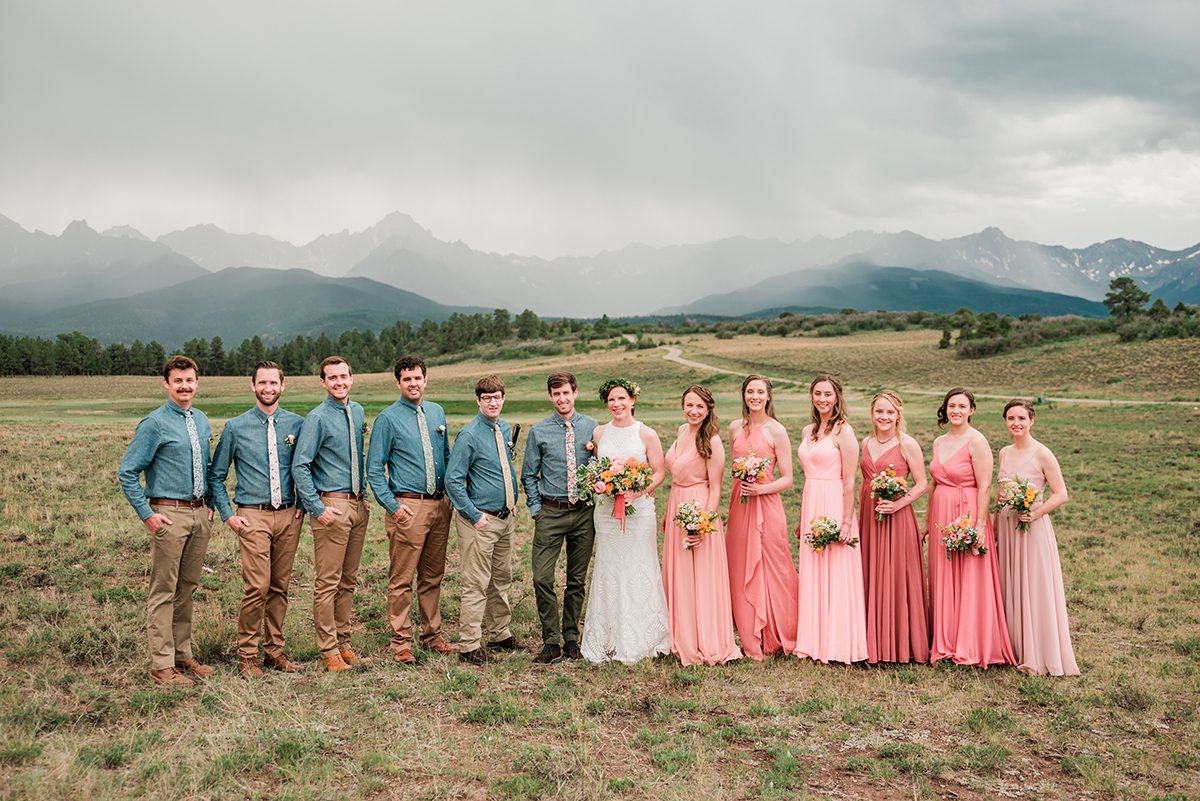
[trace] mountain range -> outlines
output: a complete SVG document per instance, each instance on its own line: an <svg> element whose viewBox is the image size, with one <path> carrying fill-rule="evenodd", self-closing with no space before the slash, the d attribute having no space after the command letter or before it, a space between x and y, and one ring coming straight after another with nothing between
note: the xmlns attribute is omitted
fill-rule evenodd
<svg viewBox="0 0 1200 801"><path fill-rule="evenodd" d="M289 299L316 286L317 279L357 279L348 285L376 301L366 305L335 292L341 305L323 311L306 299L304 309L248 310L255 333L283 337L311 331L355 327L384 313L389 319L441 319L461 308L530 308L542 316L613 317L672 312L740 315L782 307L904 308L908 302L927 309L939 288L911 271L938 271L982 284L971 289L942 287L947 298L962 289L975 311L1104 313L1094 304L1079 305L1070 299L1101 300L1112 278L1126 275L1166 303L1200 303L1200 245L1175 252L1121 238L1077 249L1013 240L995 228L939 242L908 231L897 233L855 232L842 237L790 241L733 237L710 242L656 248L638 244L589 256L538 257L486 252L439 239L404 213L394 212L363 231L326 234L301 246L260 234L231 234L214 225L199 225L151 239L129 225L97 232L83 221L74 221L59 236L26 229L0 215L0 330L21 333L66 331L81 326L90 335L151 338L138 321L147 319L145 303L174 298L168 287L190 298L219 298L227 307L234 296L250 294ZM211 303L203 303L211 334L232 338L244 325ZM882 267L909 270L888 276L870 270ZM334 281L320 284L327 291L339 285ZM916 285L922 289L905 293L899 288ZM388 290L403 290L403 301ZM221 275L216 284L200 280Z"/></svg>

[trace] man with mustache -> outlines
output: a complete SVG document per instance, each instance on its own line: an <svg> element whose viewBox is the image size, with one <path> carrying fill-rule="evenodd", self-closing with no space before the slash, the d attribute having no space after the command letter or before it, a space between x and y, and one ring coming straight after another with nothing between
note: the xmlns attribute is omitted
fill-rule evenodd
<svg viewBox="0 0 1200 801"><path fill-rule="evenodd" d="M199 580L210 535L213 512L208 502L212 498L206 477L210 459L209 446L211 430L207 415L191 406L199 383L197 363L185 356L173 355L165 362L162 373L168 400L141 420L117 470L122 490L150 534L151 568L147 602L147 636L151 658L150 678L155 684L188 687L195 683L185 673L201 678L211 675L215 669L196 660L192 648L192 597ZM145 486L138 479L144 472Z"/></svg>
<svg viewBox="0 0 1200 801"><path fill-rule="evenodd" d="M315 566L313 614L318 644L326 671L340 673L370 660L358 656L350 646L350 618L369 514L365 498L364 408L349 398L353 380L351 367L341 356L328 356L319 366L320 381L328 396L304 418L294 455L292 471L297 494L311 518Z"/></svg>
<svg viewBox="0 0 1200 801"><path fill-rule="evenodd" d="M260 678L263 674L258 664L258 647L265 616L264 666L292 674L297 670L285 653L283 629L288 600L288 590L304 514L297 506L291 472L292 456L304 418L280 408L278 403L285 388L281 366L271 360L256 364L250 385L257 401L254 407L224 424L208 475L216 509L238 537L244 590L238 621L237 643L240 674L246 678ZM237 514L233 511L225 484L231 466L235 466Z"/></svg>

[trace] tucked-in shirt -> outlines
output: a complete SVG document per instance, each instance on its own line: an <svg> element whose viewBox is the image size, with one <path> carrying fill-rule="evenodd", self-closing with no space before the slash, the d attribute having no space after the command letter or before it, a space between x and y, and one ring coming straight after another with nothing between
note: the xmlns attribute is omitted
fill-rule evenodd
<svg viewBox="0 0 1200 801"><path fill-rule="evenodd" d="M373 424L366 464L366 472L374 497L393 516L399 507L393 497L399 493L427 493L425 459L417 417L417 405L402 397L380 413ZM435 491L445 491L446 464L450 456L450 444L444 411L440 405L424 400L421 405L426 419L435 470Z"/></svg>
<svg viewBox="0 0 1200 801"><path fill-rule="evenodd" d="M296 493L305 509L314 516L323 515L325 508L319 497L319 493L328 492L353 493L350 455L350 427L347 421L345 406L328 395L325 400L311 411L304 419L292 457L292 475ZM364 434L365 416L363 407L356 402L349 400L358 460L358 474L362 485L356 489L361 493L366 480L365 471Z"/></svg>
<svg viewBox="0 0 1200 801"><path fill-rule="evenodd" d="M187 411L169 399L165 404L144 417L139 423L118 468L118 478L124 494L143 521L154 514L147 498L192 499L194 490L193 455L185 417ZM207 415L192 407L192 416L197 430L202 467L201 481L205 484L204 498L211 503L211 490L205 479L210 461L209 445L211 428ZM139 475L145 471L145 487L139 482Z"/></svg>
<svg viewBox="0 0 1200 801"><path fill-rule="evenodd" d="M232 464L236 475L234 498L237 504L271 504L271 490L268 443L268 416L256 405L246 412L229 420L223 428L208 471L208 478L214 505L224 521L234 515L225 482ZM283 503L295 503L295 492L291 474L292 457L304 419L298 415L278 408L274 414L280 486Z"/></svg>
<svg viewBox="0 0 1200 801"><path fill-rule="evenodd" d="M506 497L501 463L494 433L497 425L500 429L511 480L514 500L518 493L517 476L511 453L511 430L507 422L500 420L495 424L480 412L458 434L448 463L445 485L447 493L458 512L475 524L482 517L481 509L499 511L505 507Z"/></svg>
<svg viewBox="0 0 1200 801"><path fill-rule="evenodd" d="M531 515L536 516L540 512L542 496L564 502L568 500L566 447L566 423L560 415L554 414L534 424L528 436L521 475L521 481ZM594 418L576 412L569 418L574 428L576 467L583 466L593 457L587 446L598 423Z"/></svg>

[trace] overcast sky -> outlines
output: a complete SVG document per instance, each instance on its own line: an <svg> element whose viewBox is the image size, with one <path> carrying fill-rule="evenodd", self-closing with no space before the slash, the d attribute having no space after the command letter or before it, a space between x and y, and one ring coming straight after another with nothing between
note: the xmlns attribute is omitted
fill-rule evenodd
<svg viewBox="0 0 1200 801"><path fill-rule="evenodd" d="M1084 2L852 3L558 2L72 2L0 0L0 212L24 226L56 233L77 217L99 228L128 223L152 237L201 222L303 242L322 233L366 228L394 209L407 213L442 239L460 239L479 249L545 256L586 255L636 242L663 245L742 235L790 240L857 230L910 230L939 239L997 226L1013 237L1076 247L1120 236L1178 249L1200 242L1200 2Z"/></svg>

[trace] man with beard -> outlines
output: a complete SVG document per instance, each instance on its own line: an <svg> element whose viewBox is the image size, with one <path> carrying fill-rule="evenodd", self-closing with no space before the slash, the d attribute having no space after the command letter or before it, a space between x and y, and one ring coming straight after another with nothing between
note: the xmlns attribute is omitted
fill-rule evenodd
<svg viewBox="0 0 1200 801"><path fill-rule="evenodd" d="M557 372L547 378L547 391L555 413L532 426L525 450L521 480L535 528L531 551L532 575L544 646L534 662L551 665L563 659L580 659L579 638L586 579L594 543L593 507L579 497L576 484L576 469L591 460L591 438L598 421L574 410L578 392L576 378L571 372ZM566 579L560 629L559 608L555 587L556 563L565 545L566 552Z"/></svg>
<svg viewBox="0 0 1200 801"><path fill-rule="evenodd" d="M195 684L185 673L201 678L211 675L215 669L196 660L192 650L192 598L200 577L211 529L212 511L208 504L210 493L206 478L209 461L210 424L205 414L191 406L198 384L198 365L187 356L173 355L165 362L162 373L168 401L141 420L117 470L123 492L150 534L151 568L147 602L147 636L151 658L150 677L155 684L186 687ZM144 471L145 487L138 479Z"/></svg>
<svg viewBox="0 0 1200 801"><path fill-rule="evenodd" d="M415 571L423 647L444 654L455 653L441 631L440 592L445 566L451 510L444 483L450 448L445 415L441 406L423 398L427 382L425 363L420 357L407 356L395 362L394 375L402 397L381 412L375 420L366 461L367 476L375 498L388 514L385 524L389 545L388 615L391 632L392 659L399 664L414 664L411 612L413 576Z"/></svg>
<svg viewBox="0 0 1200 801"><path fill-rule="evenodd" d="M261 361L255 366L250 384L257 402L250 410L228 421L222 431L208 475L216 509L238 537L244 590L238 621L237 649L241 676L248 678L263 677L258 664L258 649L265 616L264 666L292 674L297 670L284 651L283 631L291 575L304 513L296 506L294 486L291 475L292 456L304 418L278 407L285 386L281 367L273 361ZM236 469L235 498L238 508L235 515L225 485L231 465Z"/></svg>
<svg viewBox="0 0 1200 801"><path fill-rule="evenodd" d="M315 566L313 613L317 642L327 672L342 672L370 660L356 655L350 644L350 622L359 566L370 514L365 499L364 408L349 398L353 380L351 366L340 356L328 356L320 363L319 376L328 396L304 418L293 457L293 479L300 502L311 516Z"/></svg>

